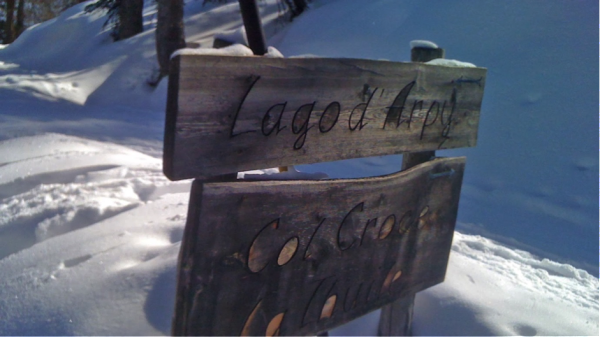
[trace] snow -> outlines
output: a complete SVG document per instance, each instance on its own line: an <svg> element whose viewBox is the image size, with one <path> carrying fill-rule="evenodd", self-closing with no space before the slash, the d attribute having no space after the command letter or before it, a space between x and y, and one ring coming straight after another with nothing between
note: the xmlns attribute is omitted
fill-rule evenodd
<svg viewBox="0 0 600 337"><path fill-rule="evenodd" d="M439 48L437 44L431 41L423 40L413 40L411 41L410 42L410 48L422 48L435 49Z"/></svg>
<svg viewBox="0 0 600 337"><path fill-rule="evenodd" d="M246 45L248 44L245 27L244 26L240 26L239 28L233 30L227 31L221 32L223 33L218 33L214 35L214 39L219 39L230 42L235 44L239 44Z"/></svg>
<svg viewBox="0 0 600 337"><path fill-rule="evenodd" d="M442 66L451 67L476 67L474 64L457 60L447 59L441 59L437 58L439 59L434 59L430 61L426 62L426 64Z"/></svg>
<svg viewBox="0 0 600 337"><path fill-rule="evenodd" d="M278 50L274 47L272 46L268 46L267 51L268 52L264 55L267 57L274 58L284 58L284 55Z"/></svg>
<svg viewBox="0 0 600 337"><path fill-rule="evenodd" d="M459 212L459 230L492 237L496 240L554 260L560 259L598 276L596 204L595 173L598 169L596 138L596 102L589 97L596 97L596 50L595 39L597 2L583 1L573 6L561 0L540 3L515 0L497 1L375 0L366 5L364 0L320 1L310 15L298 17L274 44L285 56L310 54L326 57L344 57L405 61L410 59L409 43L416 38L433 41L446 51L446 57L472 63L488 69L477 146L473 148L438 151L439 156L468 156ZM327 171L330 176L338 178L393 172L398 166L392 157L337 163L324 163L298 169ZM581 166L582 161L590 166Z"/></svg>
<svg viewBox="0 0 600 337"><path fill-rule="evenodd" d="M186 48L175 51L171 56L171 58L175 57L179 55L210 55L233 56L253 56L253 53L251 49L241 44L235 44L221 49L205 48Z"/></svg>
<svg viewBox="0 0 600 337"><path fill-rule="evenodd" d="M489 68L477 148L437 152L442 156L468 155L458 221L445 282L416 295L413 333L420 335L598 335L599 288L595 250L595 172L596 168L595 125L595 41L586 38L595 31L597 2L456 1L412 0L315 0L308 11L286 26L280 18L275 0L259 2L272 57L309 56L409 60L409 43L417 37L438 43L449 57ZM165 79L153 90L144 83L156 70L154 44L155 6L146 1L144 33L112 44L101 14L82 14L84 3L67 10L59 17L29 29L14 43L0 48L0 289L0 335L169 335L174 299L176 266L187 210L190 181L169 182L161 172L162 139L167 85ZM292 167L282 174L275 168L238 173L240 179L313 179L374 176L396 172L402 163L399 155ZM180 53L206 53L215 34L241 31L241 19L236 2L202 5L202 1L188 1L185 7L186 40L199 46ZM376 335L378 310L329 332L333 335ZM218 52L252 54L240 44Z"/></svg>
<svg viewBox="0 0 600 337"><path fill-rule="evenodd" d="M294 166L288 166L286 171L281 172L279 168L275 168L260 170L256 170L241 172L238 173L237 178L247 180L310 180L327 179L328 177L327 173L319 172L312 173L302 172L298 171Z"/></svg>
<svg viewBox="0 0 600 337"><path fill-rule="evenodd" d="M580 270L576 270L571 266L550 261L537 259L526 252L509 249L483 237L466 235L457 232L454 237L450 267L444 283L418 295L415 304L415 311L424 315L415 315L415 333L419 335L463 335L467 330L469 335L594 335L598 328L598 279ZM433 321L440 324L428 324Z"/></svg>
<svg viewBox="0 0 600 337"><path fill-rule="evenodd" d="M17 138L1 142L0 190L11 195L2 198L0 229L0 269L2 274L0 304L2 320L1 334L156 334L157 330L147 325L130 324L130 319L146 321L143 305L148 294L146 287L154 283L164 269L170 270L173 275L167 274L173 283L175 263L187 207L187 196L190 182L171 183L161 174L161 161L122 146L57 134L47 134L41 136ZM15 178L15 172L22 174Z"/></svg>
<svg viewBox="0 0 600 337"><path fill-rule="evenodd" d="M186 48L180 49L174 52L171 56L171 58L175 57L179 55L209 55L232 56L253 56L254 54L250 48L242 44L234 44L220 49L208 48ZM269 46L267 48L267 53L263 56L273 58L282 58L284 57L275 47Z"/></svg>

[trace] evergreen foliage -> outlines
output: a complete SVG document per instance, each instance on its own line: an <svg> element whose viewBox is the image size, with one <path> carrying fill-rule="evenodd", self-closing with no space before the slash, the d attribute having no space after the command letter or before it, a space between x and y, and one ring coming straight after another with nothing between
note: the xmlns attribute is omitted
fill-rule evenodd
<svg viewBox="0 0 600 337"><path fill-rule="evenodd" d="M142 16L143 0L98 0L84 7L85 12L90 13L99 10L107 10L107 19L103 26L104 27L112 23L113 27L111 32L111 36L115 42L116 41L128 38L137 34L143 31L143 20Z"/></svg>
<svg viewBox="0 0 600 337"><path fill-rule="evenodd" d="M107 19L103 25L103 29L110 24L113 24L113 28L111 33L111 37L116 41L119 40L118 35L119 28L120 24L120 20L118 18L118 10L121 4L121 0L98 0L86 6L84 10L87 13L91 13L98 10L107 10Z"/></svg>

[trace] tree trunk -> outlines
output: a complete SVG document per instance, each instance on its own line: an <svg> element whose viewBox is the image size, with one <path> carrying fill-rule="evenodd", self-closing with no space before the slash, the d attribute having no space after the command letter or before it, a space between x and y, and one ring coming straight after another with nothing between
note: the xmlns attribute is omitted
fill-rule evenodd
<svg viewBox="0 0 600 337"><path fill-rule="evenodd" d="M307 5L306 0L284 0L284 1L291 13L291 20L296 17L303 13L303 12L307 7Z"/></svg>
<svg viewBox="0 0 600 337"><path fill-rule="evenodd" d="M156 43L157 56L160 69L159 79L169 75L169 63L171 54L177 50L185 47L184 29L183 20L183 0L157 0L157 10Z"/></svg>
<svg viewBox="0 0 600 337"><path fill-rule="evenodd" d="M4 43L9 43L13 42L15 38L14 31L14 18L15 0L7 0L6 3L6 10L5 33L5 38Z"/></svg>
<svg viewBox="0 0 600 337"><path fill-rule="evenodd" d="M119 23L116 40L126 39L135 35L143 31L143 17L142 15L144 0L121 0L118 10L118 15Z"/></svg>
<svg viewBox="0 0 600 337"><path fill-rule="evenodd" d="M306 0L293 0L296 10L296 16L301 14L307 7L307 5Z"/></svg>
<svg viewBox="0 0 600 337"><path fill-rule="evenodd" d="M22 32L24 29L24 6L25 0L19 0L17 7L17 12L15 28L14 30L15 38L19 36Z"/></svg>

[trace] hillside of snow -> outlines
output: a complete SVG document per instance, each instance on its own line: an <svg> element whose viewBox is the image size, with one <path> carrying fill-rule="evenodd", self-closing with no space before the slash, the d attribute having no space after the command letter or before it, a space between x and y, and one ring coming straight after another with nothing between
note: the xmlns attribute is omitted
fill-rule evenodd
<svg viewBox="0 0 600 337"><path fill-rule="evenodd" d="M314 0L308 11L288 25L279 17L276 0L259 2L270 43L286 56L311 55L408 61L411 39L432 40L446 50L446 56L488 68L478 147L437 152L442 156L464 155L468 157L455 237L445 282L416 295L413 333L423 335L598 335L598 261L595 254L595 173L596 169L595 128L595 40L597 1L545 1L335 0ZM174 298L176 261L186 216L190 181L170 182L162 175L161 161L166 95L166 79L154 90L145 81L157 70L154 45L155 7L148 1L144 10L144 33L113 44L100 13L83 14L84 3L69 9L55 19L30 28L10 46L0 46L0 268L0 335L169 335ZM202 6L202 1L189 0L185 7L186 41L210 48L214 34L240 35L241 18L236 1ZM360 177L387 174L399 170L401 155L298 166L302 172L324 172L331 177ZM376 335L378 316L377 311L330 332L334 335Z"/></svg>

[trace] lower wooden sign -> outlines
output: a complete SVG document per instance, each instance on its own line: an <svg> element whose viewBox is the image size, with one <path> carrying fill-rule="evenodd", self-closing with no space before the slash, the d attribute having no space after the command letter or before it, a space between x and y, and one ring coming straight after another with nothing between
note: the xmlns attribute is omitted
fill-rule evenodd
<svg viewBox="0 0 600 337"><path fill-rule="evenodd" d="M389 176L349 180L195 183L192 192L189 215L181 255L173 335L290 335L313 334L331 329L401 298L442 282L444 278L452 241L465 162L463 157L434 160Z"/></svg>

